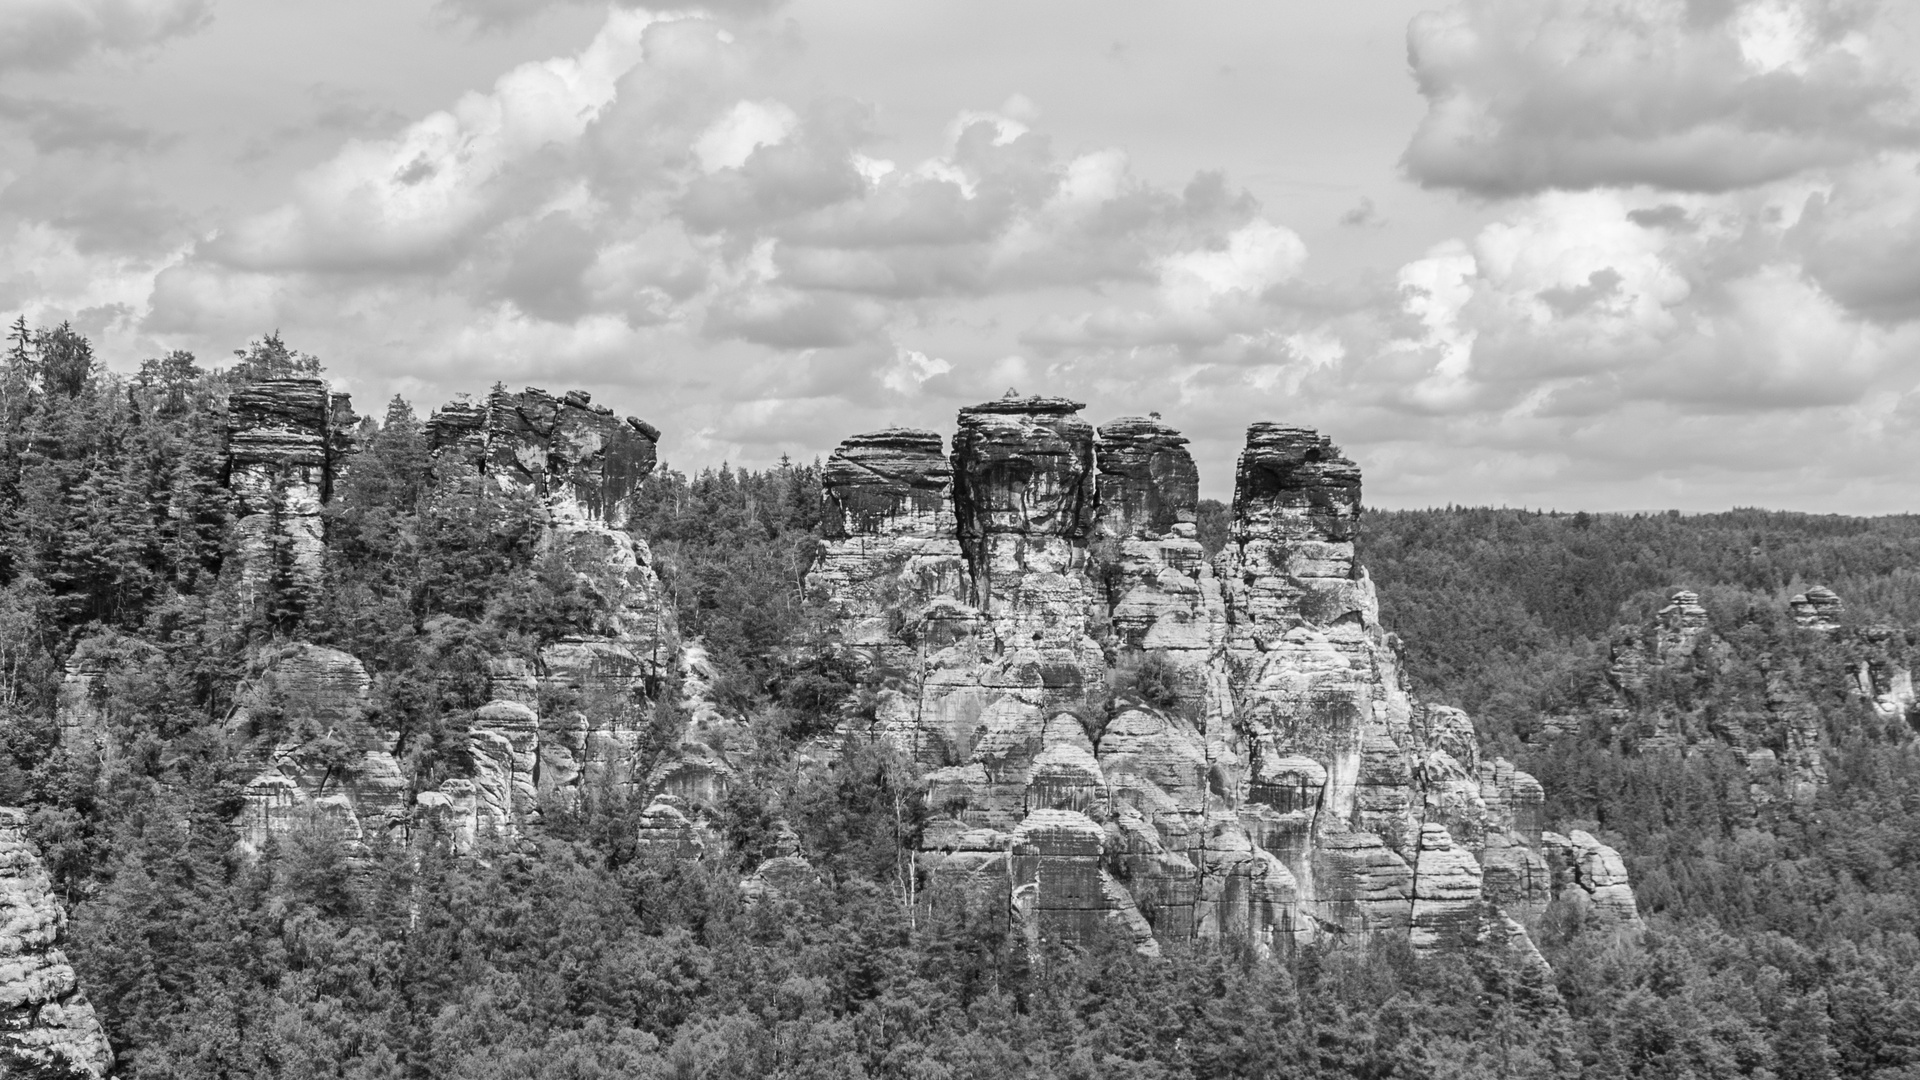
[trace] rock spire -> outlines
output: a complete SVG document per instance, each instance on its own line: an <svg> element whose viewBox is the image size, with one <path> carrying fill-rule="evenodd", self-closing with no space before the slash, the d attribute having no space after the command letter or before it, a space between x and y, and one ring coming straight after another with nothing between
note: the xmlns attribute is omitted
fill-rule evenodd
<svg viewBox="0 0 1920 1080"><path fill-rule="evenodd" d="M1184 437L1155 417L1117 419L1095 430L1068 399L1012 395L961 410L948 468L937 459L938 436L896 429L850 439L830 459L826 479L829 516L840 522L811 579L848 619L847 641L890 673L874 717L875 730L923 762L935 815L921 858L942 897L1003 898L1028 936L1074 935L1107 922L1151 952L1172 941L1237 938L1266 951L1329 935L1402 934L1422 953L1491 946L1535 954L1515 918L1540 909L1562 887L1594 900L1626 926L1635 920L1617 855L1589 837L1551 849L1541 826L1541 786L1505 760L1484 759L1465 715L1410 698L1354 545L1361 504L1361 470L1322 435L1294 425L1254 424L1239 462L1229 547L1209 560L1196 537L1198 477Z"/></svg>

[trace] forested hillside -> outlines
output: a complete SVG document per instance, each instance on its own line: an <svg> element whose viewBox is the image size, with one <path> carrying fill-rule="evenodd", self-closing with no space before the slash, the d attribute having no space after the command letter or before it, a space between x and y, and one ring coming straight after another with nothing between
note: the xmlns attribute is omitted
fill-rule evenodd
<svg viewBox="0 0 1920 1080"><path fill-rule="evenodd" d="M1416 958L1404 943L1321 940L1264 961L1230 940L1142 957L1121 935L1033 946L1004 919L911 903L921 766L881 743L834 736L848 704L870 706L876 687L832 648L833 628L805 580L823 540L819 466L653 472L630 520L679 629L709 657L693 718L686 687L666 687L644 704L639 751L662 757L696 721L741 764L698 860L643 843L650 791L611 779L540 807L539 828L462 843L428 815L411 831L349 836L322 814L248 852L239 827L262 750L287 737L271 709L238 697L277 644L307 641L364 659L373 711L399 737L395 768L414 797L465 771L490 658L528 658L606 621L610 595L557 559L524 497L430 463L422 416L397 399L354 427L357 454L324 508L325 578L306 585L282 551L251 586L236 573L244 532L225 470L229 398L257 381L321 368L271 335L217 367L180 352L114 375L72 330L19 324L0 377L0 803L20 807L70 918L66 950L127 1077L578 1078L609 1077L1727 1077L1920 1076L1920 838L1911 725L1857 690L1862 645L1897 667L1920 620L1920 519L1822 519L1749 510L1708 517L1574 515L1464 510L1367 514L1360 546L1419 689L1473 713L1487 741L1542 778L1553 815L1588 824L1627 857L1649 926L1644 936L1600 934L1557 904L1530 927L1553 972L1489 953ZM1697 591L1713 637L1624 691L1614 674L1681 587ZM1812 720L1823 778L1802 791L1757 770L1784 700ZM63 685L76 656L95 665L107 748L77 754L62 726ZM819 873L768 897L739 887L765 859L802 849ZM1848 605L1838 630L1809 631L1786 604L1821 583ZM349 772L365 764L319 731L308 740Z"/></svg>

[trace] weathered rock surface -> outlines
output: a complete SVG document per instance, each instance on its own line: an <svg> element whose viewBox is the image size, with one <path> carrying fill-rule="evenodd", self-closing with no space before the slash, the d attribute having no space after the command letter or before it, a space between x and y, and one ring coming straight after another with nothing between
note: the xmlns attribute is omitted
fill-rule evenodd
<svg viewBox="0 0 1920 1080"><path fill-rule="evenodd" d="M822 881L820 874L805 858L798 855L780 855L762 862L751 875L741 881L740 890L742 900L749 904L772 902L795 897L811 887L818 886Z"/></svg>
<svg viewBox="0 0 1920 1080"><path fill-rule="evenodd" d="M518 485L542 499L556 523L594 522L617 530L626 527L633 497L655 464L659 431L636 417L618 419L610 408L593 405L585 391L570 391L557 398L543 390L531 387L513 394L498 386L482 405L463 398L437 410L426 423L429 448L438 456L463 460L502 485Z"/></svg>
<svg viewBox="0 0 1920 1080"><path fill-rule="evenodd" d="M1840 629L1844 606L1841 598L1826 586L1814 586L1805 593L1793 596L1788 603L1796 623L1805 628L1828 632Z"/></svg>
<svg viewBox="0 0 1920 1080"><path fill-rule="evenodd" d="M1199 497L1199 476L1191 455L1185 448L1189 440L1157 418L1128 417L1109 422L1098 429L1096 500L1098 523L1109 536L1158 538L1173 533L1177 525L1194 523Z"/></svg>
<svg viewBox="0 0 1920 1080"><path fill-rule="evenodd" d="M933 434L893 430L847 440L827 470L829 510L842 524L810 579L848 618L847 638L891 675L873 726L928 766L930 823L923 860L946 902L980 903L998 895L1036 938L1119 925L1146 951L1164 942L1232 938L1269 950L1321 935L1408 934L1423 953L1483 946L1534 953L1514 918L1541 910L1560 884L1592 900L1581 878L1553 873L1543 846L1540 784L1502 759L1483 760L1470 721L1456 710L1421 705L1408 697L1367 576L1353 561L1361 472L1326 439L1302 427L1255 424L1239 466L1230 545L1209 561L1196 538L1197 475L1182 436L1154 418L1118 420L1094 432L1064 399L1012 397L962 410L951 462L951 503Z"/></svg>
<svg viewBox="0 0 1920 1080"><path fill-rule="evenodd" d="M1599 731L1636 752L1679 753L1702 743L1719 743L1737 750L1747 763L1754 807L1780 799L1801 803L1814 798L1827 782L1822 709L1815 701L1826 690L1808 685L1804 666L1765 655L1741 657L1731 642L1717 635L1697 593L1679 589L1648 625L1615 631L1605 672L1611 693L1591 707L1572 714L1547 718L1540 737L1553 739L1597 720ZM1837 650L1854 672L1844 690L1883 718L1904 722L1895 732L1902 735L1916 726L1916 697L1911 668L1912 645L1904 631L1889 627L1850 627L1840 621L1845 605L1829 588L1817 586L1788 600L1787 613L1798 628L1816 635L1819 648ZM1758 709L1709 711L1703 704L1711 695L1675 695L1673 686L1710 687L1730 679L1757 676L1765 690Z"/></svg>
<svg viewBox="0 0 1920 1080"><path fill-rule="evenodd" d="M14 808L0 808L0 1076L57 1080L106 1077L112 1069L113 1057L103 1029L61 948L67 916L52 895L49 875L25 834L26 814Z"/></svg>
<svg viewBox="0 0 1920 1080"><path fill-rule="evenodd" d="M938 434L913 429L895 428L847 440L828 458L823 476L827 508L827 539L813 574L814 586L830 596L843 643L864 653L886 670L918 672L922 649L948 636L938 608L941 601L958 602L969 595L970 584L952 516L952 471ZM932 747L943 740L940 733L908 729L896 733L904 745ZM913 635L899 632L910 625L917 629Z"/></svg>
<svg viewBox="0 0 1920 1080"><path fill-rule="evenodd" d="M271 840L307 823L330 822L350 840L359 841L406 827L414 804L409 783L394 753L399 735L372 724L371 681L362 662L347 653L306 643L293 643L268 649L258 657L256 674L238 695L242 704L231 725L233 736L250 745L261 770L244 788L245 807L238 825L243 850L260 851Z"/></svg>
<svg viewBox="0 0 1920 1080"><path fill-rule="evenodd" d="M344 653L298 642L272 647L257 658L234 734L250 746L261 770L248 787L240 828L243 846L254 850L304 821L330 821L355 841L411 827L421 817L439 818L461 844L485 833L510 834L537 815L542 799L571 796L587 784L631 784L635 754L652 705L665 692L678 666L679 641L646 545L627 532L634 498L656 459L657 430L635 418L619 419L578 390L557 397L532 387L516 394L498 388L481 404L463 398L435 412L425 425L437 483L480 477L499 491L532 497L546 513L545 555L559 560L597 601L594 623L524 659L501 657L494 663L491 700L469 718L469 772L415 795L402 765L399 732L376 727L365 665ZM230 398L229 479L243 510L243 576L256 589L273 573L287 573L311 589L322 580L321 511L348 464L353 416L346 399L315 379L276 379L243 387ZM62 722L75 751L105 746L104 719L91 704L108 667L77 653L62 694Z"/></svg>
<svg viewBox="0 0 1920 1080"><path fill-rule="evenodd" d="M314 589L320 584L324 537L322 511L354 451L353 432L357 422L348 395L331 392L325 382L316 378L278 378L251 383L232 392L228 404L228 482L238 501L242 585L251 590L261 589L272 574L282 573L301 588Z"/></svg>
<svg viewBox="0 0 1920 1080"><path fill-rule="evenodd" d="M1562 895L1573 900L1604 926L1636 930L1640 925L1636 901L1631 890L1624 862L1616 851L1585 832L1576 830L1568 836L1550 832L1543 834L1546 855Z"/></svg>

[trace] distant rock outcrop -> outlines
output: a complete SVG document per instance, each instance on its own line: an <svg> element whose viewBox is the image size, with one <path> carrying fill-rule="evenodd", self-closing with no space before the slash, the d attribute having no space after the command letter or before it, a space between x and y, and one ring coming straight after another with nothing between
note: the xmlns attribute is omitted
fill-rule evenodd
<svg viewBox="0 0 1920 1080"><path fill-rule="evenodd" d="M1816 701L1834 690L1867 704L1883 720L1898 721L1894 734L1911 733L1920 723L1910 659L1913 649L1905 631L1889 626L1849 626L1843 622L1844 604L1836 592L1818 585L1786 601L1787 633L1809 632L1792 651L1808 649L1826 665L1842 664L1844 687L1818 683L1820 668L1770 654L1742 653L1730 639L1717 633L1698 593L1678 589L1646 626L1617 628L1610 643L1600 699L1567 714L1548 717L1538 738L1559 738L1597 719L1609 740L1638 752L1678 753L1701 744L1722 744L1740 753L1748 766L1754 807L1780 798L1805 803L1827 784L1824 706ZM1723 685L1740 694L1737 684L1761 690L1749 708L1704 711L1710 686Z"/></svg>
<svg viewBox="0 0 1920 1080"><path fill-rule="evenodd" d="M1803 627L1830 633L1839 629L1844 608L1841 598L1826 586L1814 586L1802 594L1797 594L1790 599L1789 606L1796 623Z"/></svg>
<svg viewBox="0 0 1920 1080"><path fill-rule="evenodd" d="M1149 952L1166 942L1236 938L1265 951L1324 935L1407 934L1422 953L1483 945L1534 953L1511 916L1541 909L1557 889L1540 825L1541 786L1505 760L1484 761L1465 715L1408 697L1367 576L1353 561L1361 471L1324 437L1299 426L1255 424L1239 462L1230 545L1210 562L1196 537L1197 473L1182 436L1153 417L1119 419L1095 431L1065 399L1011 397L962 410L948 480L933 434L893 430L847 440L828 463L826 499L839 524L811 578L848 619L847 641L884 671L872 728L924 764L933 813L922 857L941 895L1007 903L1031 936L1079 935L1112 925ZM1563 878L1588 897L1587 878Z"/></svg>
<svg viewBox="0 0 1920 1080"><path fill-rule="evenodd" d="M28 1080L93 1080L109 1076L114 1060L103 1029L61 948L67 917L51 893L51 880L25 832L26 815L18 809L0 808L0 1076Z"/></svg>

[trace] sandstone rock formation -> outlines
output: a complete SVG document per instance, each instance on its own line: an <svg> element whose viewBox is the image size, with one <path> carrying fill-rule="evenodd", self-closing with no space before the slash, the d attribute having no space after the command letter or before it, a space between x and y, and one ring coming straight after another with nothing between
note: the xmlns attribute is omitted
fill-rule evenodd
<svg viewBox="0 0 1920 1080"><path fill-rule="evenodd" d="M1566 837L1552 832L1544 834L1545 846L1560 893L1574 900L1577 906L1606 926L1631 927L1639 924L1636 900L1631 891L1624 863L1616 851L1585 832L1576 830Z"/></svg>
<svg viewBox="0 0 1920 1080"><path fill-rule="evenodd" d="M1803 594L1797 594L1790 599L1789 606L1796 623L1803 627L1830 633L1839 629L1844 608L1841 598L1826 586L1814 586Z"/></svg>
<svg viewBox="0 0 1920 1080"><path fill-rule="evenodd" d="M1648 625L1615 632L1605 670L1608 695L1584 713L1548 718L1542 736L1553 739L1597 717L1616 742L1630 743L1637 752L1678 753L1698 744L1717 742L1735 748L1747 762L1755 806L1780 798L1798 802L1810 801L1828 781L1824 758L1825 720L1815 699L1826 691L1806 684L1806 670L1770 655L1743 657L1715 631L1697 593L1682 588ZM1845 604L1830 588L1816 586L1789 599L1786 612L1795 627L1812 633L1818 648L1840 652L1854 673L1844 690L1886 720L1898 722L1895 733L1910 731L1919 717L1911 668L1912 646L1903 630L1884 626L1850 627L1841 622ZM1762 707L1749 713L1724 709L1710 715L1698 706L1683 707L1670 688L1689 685L1702 689L1743 675L1747 664L1763 685Z"/></svg>
<svg viewBox="0 0 1920 1080"><path fill-rule="evenodd" d="M656 462L657 429L633 416L622 420L578 390L557 398L534 387L513 394L497 387L482 405L459 400L435 412L425 425L439 470L469 467L502 489L531 495L544 507L549 525L545 542L602 601L604 615L594 632L577 634L545 647L531 663L504 659L495 665L492 702L479 710L473 725L477 761L484 764L476 778L476 827L525 819L543 797L569 794L604 777L626 785L649 702L658 699L677 661L678 641L646 543L627 532L634 497Z"/></svg>
<svg viewBox="0 0 1920 1080"><path fill-rule="evenodd" d="M511 833L538 813L540 802L603 779L627 784L648 708L663 693L678 661L678 640L646 546L627 532L634 496L655 463L658 431L636 418L619 419L578 390L558 397L532 387L516 394L497 388L483 403L459 400L434 413L426 425L436 483L480 482L534 502L545 516L544 553L563 562L597 602L596 622L526 658L498 657L492 666L491 700L468 722L471 771L416 794L402 766L399 732L376 725L367 669L355 656L299 642L269 646L256 656L232 729L259 762L239 825L243 847L255 850L300 822L330 821L356 841L436 818L463 845L486 833ZM324 547L320 513L353 453L351 408L317 379L259 381L232 394L228 475L243 512L242 579L252 590L282 572L306 589L320 585ZM104 721L90 705L106 667L82 651L70 666L60 714L72 749L105 746Z"/></svg>
<svg viewBox="0 0 1920 1080"><path fill-rule="evenodd" d="M257 592L274 573L282 573L301 588L314 589L320 581L324 539L321 512L354 451L353 432L357 422L348 395L334 393L318 378L291 377L261 380L234 390L228 401L228 445L229 485L239 504L243 586Z"/></svg>
<svg viewBox="0 0 1920 1080"><path fill-rule="evenodd" d="M931 822L922 857L942 896L1003 899L1034 938L1117 927L1147 952L1166 942L1235 937L1265 951L1323 935L1404 934L1423 952L1487 945L1532 952L1511 914L1538 911L1557 889L1541 829L1539 783L1503 760L1482 761L1470 722L1455 710L1420 705L1407 695L1366 574L1353 561L1361 471L1324 437L1301 427L1255 424L1239 466L1230 545L1209 561L1196 537L1197 475L1183 437L1154 418L1122 418L1094 431L1064 399L1011 397L962 410L949 468L932 433L895 430L849 439L832 457L824 480L836 528L811 579L848 620L846 638L886 676L871 727L926 766ZM1560 886L1590 895L1583 877L1564 875Z"/></svg>
<svg viewBox="0 0 1920 1080"><path fill-rule="evenodd" d="M430 448L441 459L462 459L502 486L519 485L542 500L556 524L575 525L591 523L619 530L627 525L632 498L655 465L659 431L635 416L619 420L610 408L593 405L585 391L570 391L558 398L531 386L516 394L497 386L483 404L462 397L434 412L425 425Z"/></svg>
<svg viewBox="0 0 1920 1080"><path fill-rule="evenodd" d="M398 734L371 726L370 678L359 660L341 651L295 642L261 654L257 674L242 691L231 734L250 745L262 769L244 788L245 806L238 826L243 850L255 851L302 824L324 819L338 827L346 838L356 841L406 825L413 806L409 784L393 754Z"/></svg>
<svg viewBox="0 0 1920 1080"><path fill-rule="evenodd" d="M60 1080L107 1077L114 1059L102 1027L60 947L64 934L66 914L51 894L51 880L25 833L26 815L18 809L0 808L0 1076Z"/></svg>

